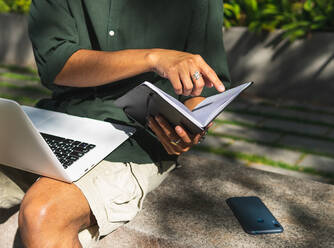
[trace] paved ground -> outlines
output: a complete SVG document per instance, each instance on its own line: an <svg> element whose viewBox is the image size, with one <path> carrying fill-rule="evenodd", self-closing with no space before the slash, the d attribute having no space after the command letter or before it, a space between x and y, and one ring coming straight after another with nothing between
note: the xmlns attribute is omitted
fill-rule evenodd
<svg viewBox="0 0 334 248"><path fill-rule="evenodd" d="M116 248L219 248L265 248L269 247L282 248L325 248L334 247L334 228L333 224L334 214L334 185L320 183L310 180L305 180L249 168L243 168L234 158L223 158L219 161L210 160L201 156L188 154L180 157L179 161L182 167L176 170L155 190L147 195L143 205L143 210L131 221L111 234L104 237L98 244L97 248L111 247ZM266 205L284 228L284 233L269 235L248 235L243 230L226 203L226 199L236 196L258 196ZM8 209L0 209L0 248L22 248L20 237L17 227L18 206Z"/></svg>
<svg viewBox="0 0 334 248"><path fill-rule="evenodd" d="M263 99L257 99L246 97L241 97L233 102L216 120L206 139L192 151L201 155L219 160L227 157L237 159L241 164L259 169L330 183L334 184L334 108L326 107L307 106L294 103L277 104L276 102ZM37 74L34 70L4 66L0 66L0 97L10 98L26 105L33 105L39 99L51 94L41 86Z"/></svg>

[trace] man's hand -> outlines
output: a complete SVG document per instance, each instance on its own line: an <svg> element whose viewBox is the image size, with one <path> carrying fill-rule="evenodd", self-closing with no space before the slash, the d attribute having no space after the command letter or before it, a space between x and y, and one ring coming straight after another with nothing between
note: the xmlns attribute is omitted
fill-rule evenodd
<svg viewBox="0 0 334 248"><path fill-rule="evenodd" d="M196 135L191 135L187 132L180 126L177 126L173 129L170 125L164 118L160 116L150 117L148 121L148 125L156 135L159 140L162 144L167 152L171 155L179 155L184 152L188 151L192 146L198 143L202 135L204 135L204 132Z"/></svg>
<svg viewBox="0 0 334 248"><path fill-rule="evenodd" d="M199 141L205 133L205 131L196 135L192 135L188 133L185 129L180 126L176 126L174 129L162 116L157 116L155 117L150 117L148 120L148 125L156 135L159 140L162 144L167 152L171 155L179 155L184 152L188 151L193 145L198 144ZM204 97L195 97L186 101L184 104L191 110L196 107L199 103L205 99ZM212 126L212 123L208 124L208 128Z"/></svg>
<svg viewBox="0 0 334 248"><path fill-rule="evenodd" d="M172 50L158 49L153 49L149 56L153 70L157 72L161 76L169 79L174 89L176 94L181 95L190 96L188 95L196 96L200 95L204 86L210 87L214 87L221 92L226 89L214 71L204 60L200 55L196 55L189 53Z"/></svg>

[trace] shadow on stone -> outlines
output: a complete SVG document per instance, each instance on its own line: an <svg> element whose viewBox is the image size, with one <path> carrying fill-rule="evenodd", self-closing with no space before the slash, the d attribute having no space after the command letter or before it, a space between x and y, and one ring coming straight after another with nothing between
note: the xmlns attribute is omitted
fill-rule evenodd
<svg viewBox="0 0 334 248"><path fill-rule="evenodd" d="M23 248L23 246L19 230L17 228L17 231L15 235L13 246L13 248Z"/></svg>
<svg viewBox="0 0 334 248"><path fill-rule="evenodd" d="M18 211L20 206L19 205L15 205L17 206L14 206L8 209L2 208L0 208L0 224L1 224L5 223L8 219Z"/></svg>

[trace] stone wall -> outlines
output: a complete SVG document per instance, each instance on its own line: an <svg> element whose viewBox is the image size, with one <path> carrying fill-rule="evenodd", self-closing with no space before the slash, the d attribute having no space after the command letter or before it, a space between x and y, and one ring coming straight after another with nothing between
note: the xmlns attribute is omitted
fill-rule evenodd
<svg viewBox="0 0 334 248"><path fill-rule="evenodd" d="M292 43L282 39L280 32L258 35L253 33L249 33L246 28L232 28L224 33L224 40L233 83L234 82L254 81L255 85L248 89L246 93L261 97L268 98L277 101L289 101L300 102L309 104L330 105L334 105L334 97L332 97L334 90L334 33L315 33L307 39L303 40L299 40Z"/></svg>
<svg viewBox="0 0 334 248"><path fill-rule="evenodd" d="M31 43L28 36L27 29L27 20L26 16L14 14L0 14L0 64L12 64L26 66L35 66L34 56L31 47Z"/></svg>

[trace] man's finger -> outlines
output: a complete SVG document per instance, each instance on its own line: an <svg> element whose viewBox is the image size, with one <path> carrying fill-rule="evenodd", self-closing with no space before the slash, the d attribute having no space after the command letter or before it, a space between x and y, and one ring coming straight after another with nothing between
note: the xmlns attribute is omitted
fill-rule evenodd
<svg viewBox="0 0 334 248"><path fill-rule="evenodd" d="M161 142L165 149L170 155L175 154L175 152L167 137L166 137L164 133L157 122L151 117L150 117L148 121L148 125L156 135L158 138L160 142Z"/></svg>
<svg viewBox="0 0 334 248"><path fill-rule="evenodd" d="M202 136L202 134L198 134L194 137L193 142L194 144L198 144Z"/></svg>
<svg viewBox="0 0 334 248"><path fill-rule="evenodd" d="M192 81L189 75L189 72L187 71L182 71L181 73L180 71L180 75L179 73L182 82L183 88L183 94L184 96L188 96L192 93L194 86Z"/></svg>
<svg viewBox="0 0 334 248"><path fill-rule="evenodd" d="M205 83L201 74L198 69L193 68L191 71L194 73L191 75L190 75L192 79L194 87L191 94L193 96L198 96L200 95L202 91L204 86L205 86Z"/></svg>
<svg viewBox="0 0 334 248"><path fill-rule="evenodd" d="M186 145L191 145L193 143L192 140L186 131L180 126L176 126L175 129L176 134L179 136Z"/></svg>
<svg viewBox="0 0 334 248"><path fill-rule="evenodd" d="M169 79L173 87L175 92L177 95L181 95L183 92L183 87L179 77L179 75L177 71L171 71L168 75L168 79Z"/></svg>
<svg viewBox="0 0 334 248"><path fill-rule="evenodd" d="M155 120L158 124L163 132L169 140L169 142L171 141L175 141L179 139L179 138L174 131L174 130L170 125L163 117L159 116L155 116Z"/></svg>
<svg viewBox="0 0 334 248"><path fill-rule="evenodd" d="M207 79L208 78L203 78L204 82L205 82L205 86L209 88L212 88L213 86L212 82Z"/></svg>
<svg viewBox="0 0 334 248"><path fill-rule="evenodd" d="M201 72L206 79L213 84L214 87L220 92L226 91L224 85L218 77L217 75L211 67L202 59L201 59L199 63L200 63L201 67Z"/></svg>
<svg viewBox="0 0 334 248"><path fill-rule="evenodd" d="M181 140L174 131L172 127L170 125L164 118L160 116L156 116L155 119L155 120L161 131L161 135L165 138L163 140L168 147L175 152L173 153L179 155L183 150L184 149L183 145L184 146L183 142L179 142L183 140Z"/></svg>

